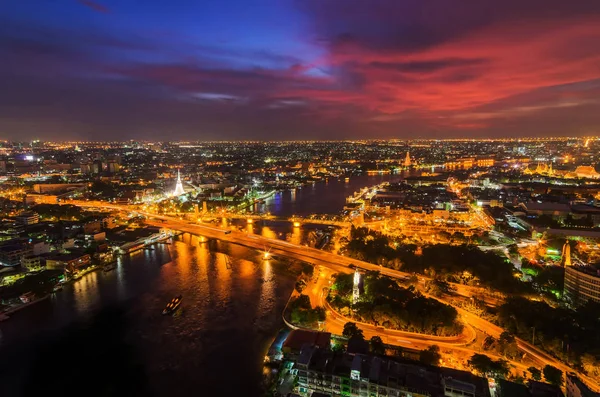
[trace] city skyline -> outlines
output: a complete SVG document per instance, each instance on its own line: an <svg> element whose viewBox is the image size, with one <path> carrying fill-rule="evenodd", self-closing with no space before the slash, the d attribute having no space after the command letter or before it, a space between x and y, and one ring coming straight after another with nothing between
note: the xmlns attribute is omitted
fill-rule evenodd
<svg viewBox="0 0 600 397"><path fill-rule="evenodd" d="M28 395L29 385L71 394L112 395L114 391L143 390L143 395L189 396L201 391L213 395L316 397L318 391L326 396L396 396L445 397L468 394L475 397L554 396L579 397L600 390L600 333L600 239L600 137L478 140L385 140L265 142L150 142L145 140L118 142L0 142L0 323L1 343L0 387L2 395ZM78 356L69 367L52 365L58 358ZM130 370L130 363L136 363L140 376L132 378ZM116 376L103 376L108 364Z"/></svg>
<svg viewBox="0 0 600 397"><path fill-rule="evenodd" d="M508 2L454 6L445 2L343 2L304 1L262 2L233 1L195 5L184 3L166 5L153 1L142 4L111 1L67 0L60 2L9 3L0 6L0 55L11 61L0 65L0 74L5 88L0 91L0 137L13 140L117 140L134 139L159 140L233 140L465 138L523 136L598 136L600 75L595 44L600 37L600 4L587 0L573 4L557 1Z"/></svg>

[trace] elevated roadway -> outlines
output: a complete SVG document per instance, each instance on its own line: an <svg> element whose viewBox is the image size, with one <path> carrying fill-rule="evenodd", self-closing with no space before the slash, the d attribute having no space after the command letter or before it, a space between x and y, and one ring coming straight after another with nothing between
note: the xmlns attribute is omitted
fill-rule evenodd
<svg viewBox="0 0 600 397"><path fill-rule="evenodd" d="M154 226L168 228L242 245L261 250L268 248L272 254L279 255L307 262L318 264L339 272L347 272L356 267L368 271L377 271L384 275L395 278L406 279L412 276L411 274L350 258L322 251L317 249L304 246L300 246L280 240L249 234L235 230L228 230L215 227L186 221L172 217L164 216L131 209L126 206L117 205L94 201L77 201L73 200L67 203L87 207L94 207L132 212L148 217L147 223ZM517 346L532 360L539 363L540 368L546 365L551 365L567 373L576 371L553 357L527 342L517 338ZM496 325L467 311L455 306L465 322L487 334L498 337L504 330ZM365 331L365 336L378 335L393 344L387 331L373 330L367 327ZM600 381L579 373L581 379L593 389L600 390ZM418 339L413 339L416 344L441 344L439 340L432 341L426 339L428 335L424 335ZM480 291L482 289L462 286L460 294L471 295L474 290ZM447 304L452 304L444 299L435 298ZM407 338L397 337L397 339L413 342ZM424 277L418 277L423 281Z"/></svg>

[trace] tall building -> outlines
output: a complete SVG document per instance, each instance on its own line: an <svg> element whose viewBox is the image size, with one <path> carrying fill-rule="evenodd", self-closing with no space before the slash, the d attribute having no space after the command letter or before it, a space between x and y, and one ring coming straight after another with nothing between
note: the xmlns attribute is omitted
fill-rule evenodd
<svg viewBox="0 0 600 397"><path fill-rule="evenodd" d="M119 171L120 170L120 166L118 162L115 160L110 160L107 162L107 166L109 173L115 173Z"/></svg>
<svg viewBox="0 0 600 397"><path fill-rule="evenodd" d="M92 172L92 168L89 162L83 162L81 163L80 164L80 170L81 174L91 174Z"/></svg>
<svg viewBox="0 0 600 397"><path fill-rule="evenodd" d="M564 245L562 251L562 256L563 266L567 267L572 265L571 259L570 246L569 242L567 240Z"/></svg>
<svg viewBox="0 0 600 397"><path fill-rule="evenodd" d="M174 191L173 194L175 196L179 196L185 193L181 180L180 175L180 171L178 170L176 186Z"/></svg>
<svg viewBox="0 0 600 397"><path fill-rule="evenodd" d="M564 284L564 295L566 299L576 306L582 305L583 304L590 300L600 303L600 269L591 266L577 265L574 265L565 267Z"/></svg>
<svg viewBox="0 0 600 397"><path fill-rule="evenodd" d="M95 160L92 164L92 173L95 174L99 174L103 172L104 170L103 162L100 160Z"/></svg>
<svg viewBox="0 0 600 397"><path fill-rule="evenodd" d="M358 302L360 291L359 293L360 274L358 270L359 269L356 269L354 274L353 283L354 281L353 292L353 304L355 304Z"/></svg>

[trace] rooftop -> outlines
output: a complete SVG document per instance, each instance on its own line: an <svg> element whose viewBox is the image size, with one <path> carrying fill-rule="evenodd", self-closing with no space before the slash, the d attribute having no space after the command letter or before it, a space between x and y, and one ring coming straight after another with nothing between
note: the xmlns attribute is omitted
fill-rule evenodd
<svg viewBox="0 0 600 397"><path fill-rule="evenodd" d="M300 351L306 344L319 346L320 347L330 347L330 342L331 334L327 332L316 332L304 330L292 330L289 335L283 344L282 349L286 348L295 351Z"/></svg>

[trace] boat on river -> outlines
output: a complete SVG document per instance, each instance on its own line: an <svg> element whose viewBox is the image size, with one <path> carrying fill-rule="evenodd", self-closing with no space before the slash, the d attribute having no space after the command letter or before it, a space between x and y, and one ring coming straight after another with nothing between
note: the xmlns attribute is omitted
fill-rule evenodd
<svg viewBox="0 0 600 397"><path fill-rule="evenodd" d="M165 315L171 314L175 313L180 306L182 301L182 295L179 295L171 300L166 306L164 310L163 308L162 314Z"/></svg>

